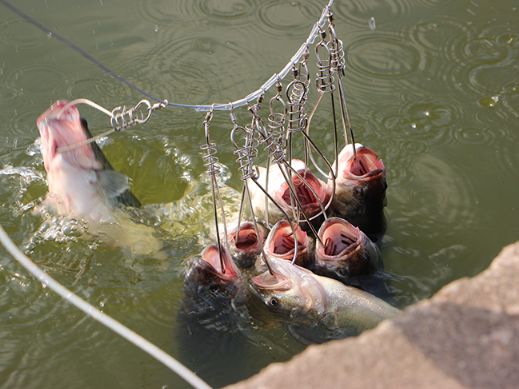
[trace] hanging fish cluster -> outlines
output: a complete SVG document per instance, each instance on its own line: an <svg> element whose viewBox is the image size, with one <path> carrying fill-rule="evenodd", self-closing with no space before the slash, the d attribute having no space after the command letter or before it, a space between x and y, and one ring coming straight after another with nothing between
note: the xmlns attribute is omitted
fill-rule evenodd
<svg viewBox="0 0 519 389"><path fill-rule="evenodd" d="M344 73L344 54L342 42L336 37L331 13L328 18L330 41L326 42L326 32L320 29L321 41L316 45L317 69L316 85L319 96L310 116L305 111L310 84L307 62L310 55L308 49L293 71L293 80L286 87L286 101L282 96L283 86L280 79L277 84L277 94L269 101L270 112L266 125L259 113L263 98L248 107L253 119L249 125L238 126L235 114L231 109L232 132L231 137L244 184L238 218L228 228L216 178L219 171L215 144L210 141L210 123L214 112L208 113L204 122L206 141L204 146L207 172L211 177L217 240L193 260L186 279L186 291L212 294L222 300L232 301L235 296L250 292L252 305L259 301L283 324L305 325L308 329L320 326L332 331L335 337L354 335L375 326L382 320L397 314L398 310L382 300L354 285L357 277L372 275L382 267L381 253L371 239L380 238L386 227L384 208L386 204L386 174L384 164L374 151L354 141L342 84ZM310 123L318 106L325 94L330 95L334 127L335 161L332 165L310 138ZM339 109L346 145L339 154L335 100L338 94ZM254 162L262 146L268 153L266 166L257 166ZM301 159L293 158L293 143L302 139L304 154ZM319 156L320 163L316 162L314 154ZM322 59L323 50L328 59ZM327 167L322 171L319 165Z"/></svg>

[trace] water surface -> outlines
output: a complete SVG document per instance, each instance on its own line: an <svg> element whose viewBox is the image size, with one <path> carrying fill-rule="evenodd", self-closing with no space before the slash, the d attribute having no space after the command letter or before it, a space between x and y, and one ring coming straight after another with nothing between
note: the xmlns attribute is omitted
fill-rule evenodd
<svg viewBox="0 0 519 389"><path fill-rule="evenodd" d="M344 41L347 67L344 82L356 140L375 150L386 164L388 184L387 231L382 243L383 260L395 292L394 303L401 308L428 297L450 281L482 272L504 245L516 241L519 229L517 197L519 190L519 10L516 1L392 0L337 1L333 8L338 36ZM3 6L0 21L0 220L5 229L36 263L68 288L184 362L211 385L217 387L249 377L269 363L286 360L304 348L283 327L253 319L238 323L235 331L210 331L200 328L187 335L179 311L186 262L210 241L211 209L199 146L204 143L203 114L189 109L168 108L155 113L149 123L112 135L100 144L114 168L131 177L133 193L159 215L145 221L167 232L166 259L132 255L125 249L109 247L81 232L89 228L80 221L72 226L39 210L47 190L35 119L58 99L87 98L111 110L116 106L136 104L142 96ZM233 0L66 1L48 0L44 2L18 1L17 7L77 45L135 85L156 97L183 104L226 103L246 96L283 68L302 43L321 13L323 2ZM150 388L179 388L188 386L164 366L74 308L36 281L2 249L0 268L0 384L1 388ZM227 112L216 112L210 130L224 169L219 181L239 191L242 183L229 137L232 125ZM330 108L329 100L320 105L312 122L312 135L326 156L333 159ZM110 128L106 116L83 105L79 108L95 134ZM251 119L243 108L236 112L241 126ZM225 198L229 208L236 202L232 191ZM309 102L313 104L318 96L312 88ZM377 29L370 29L369 20L374 17ZM269 112L266 103L260 113Z"/></svg>

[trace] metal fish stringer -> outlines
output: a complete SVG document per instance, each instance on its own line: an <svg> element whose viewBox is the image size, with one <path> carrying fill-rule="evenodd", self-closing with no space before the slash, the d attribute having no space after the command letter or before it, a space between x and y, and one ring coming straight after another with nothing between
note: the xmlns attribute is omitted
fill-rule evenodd
<svg viewBox="0 0 519 389"><path fill-rule="evenodd" d="M119 106L110 111L88 99L81 98L68 102L60 111L57 116L58 120L65 110L74 105L81 104L89 105L110 117L110 122L112 129L88 139L88 140L64 147L58 148L57 152L66 152L83 146L96 141L101 138L135 125L147 123L146 122L150 119L152 114L155 110L167 107L167 99L163 102L159 102L152 105L148 100L142 100L135 106L128 109L124 105L123 107ZM146 111L143 110L143 106L146 106Z"/></svg>
<svg viewBox="0 0 519 389"><path fill-rule="evenodd" d="M333 22L333 13L329 12L328 19L328 25L330 33L330 40L327 45L328 50L330 54L330 61L331 71L337 73L337 81L339 92L339 97L341 108L341 115L345 140L346 145L349 144L348 137L346 130L346 125L345 118L346 118L351 139L351 143L353 146L353 155L356 160L356 154L354 136L351 122L344 92L342 81L342 77L344 77L345 60L345 56L343 48L343 43L337 36Z"/></svg>
<svg viewBox="0 0 519 389"><path fill-rule="evenodd" d="M222 273L225 274L225 271L222 254L218 222L218 204L221 210L224 230L224 242L227 250L229 251L228 242L228 238L225 213L217 181L216 174L220 173L220 169L218 157L215 156L217 152L216 145L215 143L211 143L210 138L210 122L213 116L213 111L209 111L206 115L204 122L203 121L206 140L206 144L200 146L201 150L205 150L207 154L202 157L207 161L204 165L207 169L206 173L211 176L211 184L213 205L214 217L216 232L217 244L219 252L220 262Z"/></svg>
<svg viewBox="0 0 519 389"><path fill-rule="evenodd" d="M244 183L237 225L236 240L239 241L239 236L244 203L247 198L256 237L261 241L256 219L254 212L248 182L249 179L257 183L259 175L257 170L253 164L255 158L258 154L257 146L259 143L254 128L248 128L237 125L235 113L231 110L230 116L233 123L233 128L230 135L231 141L236 148L235 155L238 155L237 161L240 165L239 169L242 173L241 179ZM245 145L241 148L236 142L235 138L240 130L245 134ZM265 263L270 273L273 274L263 247L261 245L261 252Z"/></svg>

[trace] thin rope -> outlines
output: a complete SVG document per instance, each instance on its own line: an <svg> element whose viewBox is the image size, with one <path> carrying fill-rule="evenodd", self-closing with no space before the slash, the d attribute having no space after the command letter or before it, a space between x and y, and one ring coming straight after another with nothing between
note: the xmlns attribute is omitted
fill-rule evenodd
<svg viewBox="0 0 519 389"><path fill-rule="evenodd" d="M129 341L161 362L181 377L195 388L200 389L211 389L211 387L200 378L168 354L144 338L96 308L63 286L42 270L27 257L14 243L6 233L0 224L0 240L13 257L38 280L82 311Z"/></svg>
<svg viewBox="0 0 519 389"><path fill-rule="evenodd" d="M300 59L308 46L312 44L319 33L320 28L324 26L326 18L334 0L329 0L328 5L324 8L320 18L314 25L307 39L285 67L281 70L279 74L275 74L271 77L256 91L251 93L243 98L227 104L195 105L182 104L172 103L152 96L131 83L101 63L82 49L62 36L54 32L40 22L31 17L5 0L0 0L0 3L11 10L49 35L57 39L71 48L76 51L91 62L118 80L147 97L153 100L170 106L193 109L200 112L215 110L229 111L235 108L246 105L251 101L256 99L270 89L278 80L283 79Z"/></svg>

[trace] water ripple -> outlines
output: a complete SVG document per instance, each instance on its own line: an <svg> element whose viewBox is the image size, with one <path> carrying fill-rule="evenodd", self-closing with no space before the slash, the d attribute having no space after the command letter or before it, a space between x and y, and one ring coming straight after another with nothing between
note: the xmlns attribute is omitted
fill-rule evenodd
<svg viewBox="0 0 519 389"><path fill-rule="evenodd" d="M45 33L31 23L22 18L17 15L14 15L2 20L0 26L0 40L12 47L16 47L17 51L21 49L30 51L39 46L49 45L51 39ZM39 16L38 20L50 29L56 32L60 27L56 24L55 20Z"/></svg>
<svg viewBox="0 0 519 389"><path fill-rule="evenodd" d="M312 26L317 20L322 12L322 8L316 4L306 4L306 2L290 1L278 2L280 1L272 1L262 5L260 9L260 18L264 25L268 27L265 31L279 36L281 31L290 31L295 34L298 30L311 30Z"/></svg>
<svg viewBox="0 0 519 389"><path fill-rule="evenodd" d="M354 25L360 26L368 30L368 24L371 17L375 17L377 26L382 26L391 23L396 23L408 17L414 7L413 2L408 0L387 0L383 2L379 2L374 0L355 0L351 1L343 1L334 3L334 12L344 20L347 20L348 23L353 22Z"/></svg>
<svg viewBox="0 0 519 389"><path fill-rule="evenodd" d="M417 71L420 63L420 56L417 50L404 40L400 39L376 36L362 39L355 42L348 48L348 55L353 67L359 72L387 78L396 77L401 77Z"/></svg>

